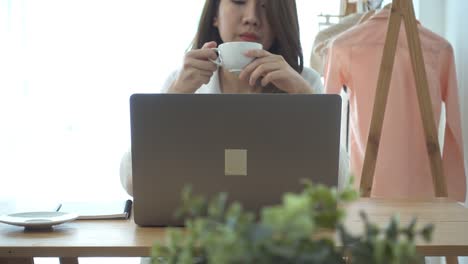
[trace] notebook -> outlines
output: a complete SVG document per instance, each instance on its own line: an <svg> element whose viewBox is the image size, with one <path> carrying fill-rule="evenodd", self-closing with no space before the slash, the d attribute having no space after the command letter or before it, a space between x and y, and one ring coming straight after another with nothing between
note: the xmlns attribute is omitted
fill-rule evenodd
<svg viewBox="0 0 468 264"><path fill-rule="evenodd" d="M330 186L336 186L338 181L341 99L339 95L236 94L133 94L130 99L134 217L135 223L141 226L183 226L183 219L176 219L173 214L180 205L180 193L184 186L191 185L194 193L211 197L218 192L228 192L230 201L240 201L247 210L258 211L261 207L279 203L284 192L298 192L304 188L300 180L307 179Z"/></svg>
<svg viewBox="0 0 468 264"><path fill-rule="evenodd" d="M130 216L132 205L132 200L127 200L105 201L77 201L63 202L57 211L78 214L78 219L128 219Z"/></svg>

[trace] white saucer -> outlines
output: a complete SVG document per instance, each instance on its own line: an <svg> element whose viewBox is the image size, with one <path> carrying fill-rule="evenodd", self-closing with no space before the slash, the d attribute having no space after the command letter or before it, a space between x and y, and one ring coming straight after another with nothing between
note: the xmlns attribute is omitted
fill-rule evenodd
<svg viewBox="0 0 468 264"><path fill-rule="evenodd" d="M77 214L61 212L24 212L22 213L16 213L0 216L0 222L12 225L21 226L31 230L42 229L49 229L53 226L74 220L79 216Z"/></svg>

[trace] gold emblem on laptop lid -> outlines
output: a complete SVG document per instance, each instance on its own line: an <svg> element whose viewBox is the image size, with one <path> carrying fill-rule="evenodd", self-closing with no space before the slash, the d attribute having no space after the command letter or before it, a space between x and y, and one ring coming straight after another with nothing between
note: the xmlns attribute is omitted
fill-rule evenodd
<svg viewBox="0 0 468 264"><path fill-rule="evenodd" d="M243 149L225 149L225 176L247 176L247 150Z"/></svg>

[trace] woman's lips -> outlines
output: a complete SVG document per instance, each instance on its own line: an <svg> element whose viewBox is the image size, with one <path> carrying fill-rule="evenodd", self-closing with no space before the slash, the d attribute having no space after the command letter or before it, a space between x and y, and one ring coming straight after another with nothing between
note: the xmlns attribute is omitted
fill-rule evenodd
<svg viewBox="0 0 468 264"><path fill-rule="evenodd" d="M243 41L257 42L259 38L257 35L253 34L245 33L247 34L241 34L240 37Z"/></svg>

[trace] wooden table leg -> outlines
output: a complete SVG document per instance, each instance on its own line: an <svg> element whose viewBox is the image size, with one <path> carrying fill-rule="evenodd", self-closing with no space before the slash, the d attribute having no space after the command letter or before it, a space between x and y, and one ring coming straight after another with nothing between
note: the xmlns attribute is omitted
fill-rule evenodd
<svg viewBox="0 0 468 264"><path fill-rule="evenodd" d="M446 256L446 264L456 264L460 263L458 261L458 257L450 256Z"/></svg>
<svg viewBox="0 0 468 264"><path fill-rule="evenodd" d="M78 264L79 262L78 263L78 258L76 257L61 257L60 259L59 257L60 263L61 264Z"/></svg>
<svg viewBox="0 0 468 264"><path fill-rule="evenodd" d="M34 264L34 260L31 256L31 258L17 257L19 258L0 258L0 263L3 264Z"/></svg>

